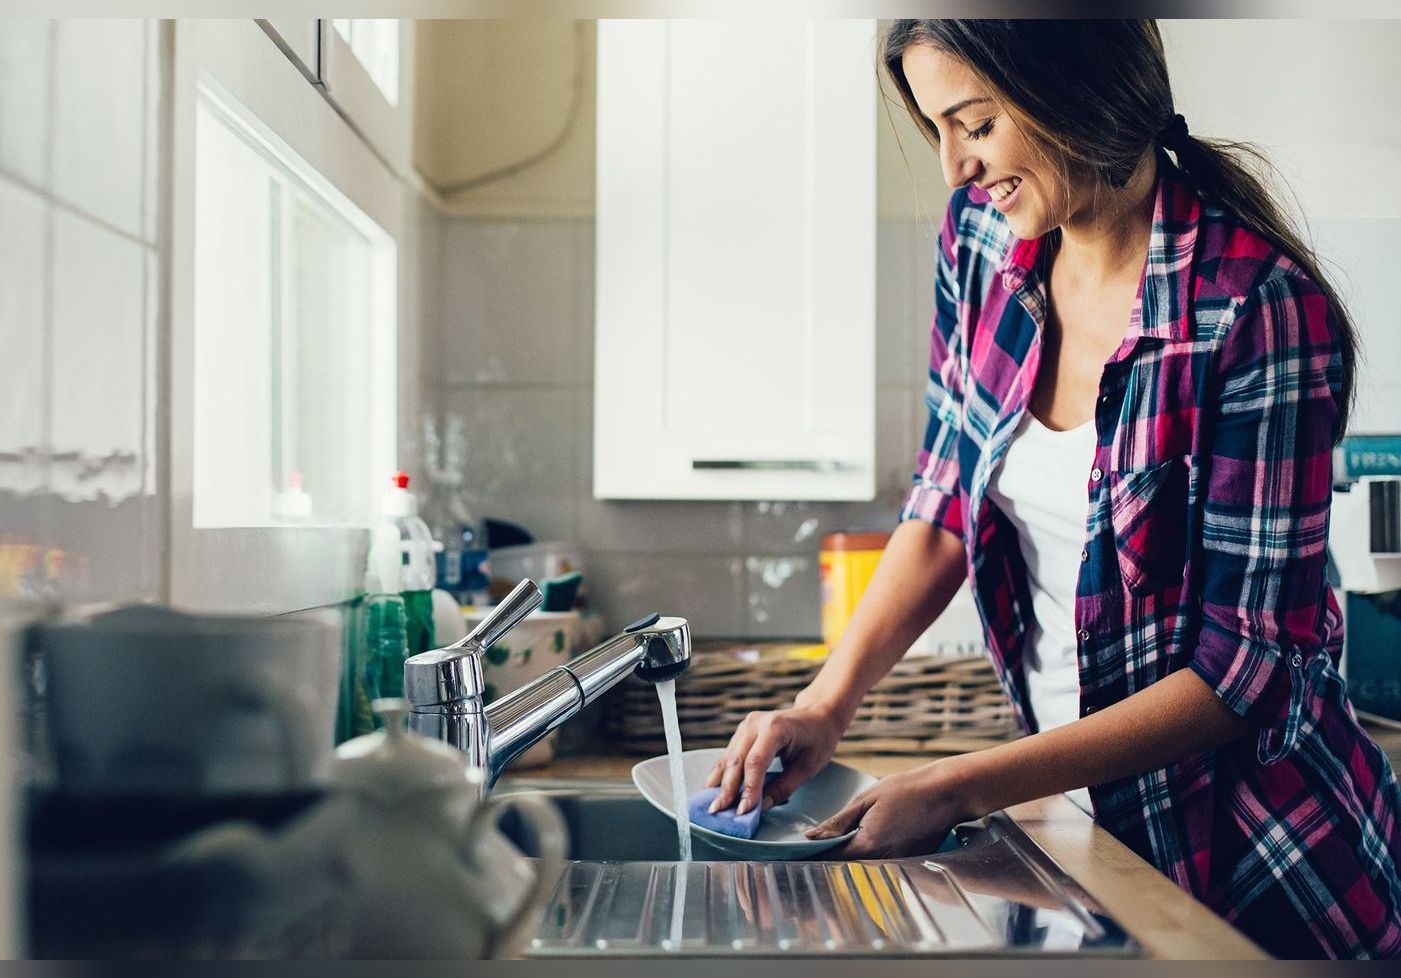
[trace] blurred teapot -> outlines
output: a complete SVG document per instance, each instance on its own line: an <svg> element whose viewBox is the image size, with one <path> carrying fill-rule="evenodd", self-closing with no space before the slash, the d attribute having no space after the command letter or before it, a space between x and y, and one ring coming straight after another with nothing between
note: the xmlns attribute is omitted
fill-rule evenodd
<svg viewBox="0 0 1401 978"><path fill-rule="evenodd" d="M179 846L180 862L229 861L243 880L256 880L239 929L264 935L247 943L247 949L269 950L267 935L306 932L307 921L316 919L321 945L288 950L310 956L469 959L513 956L525 944L545 897L563 869L567 841L564 823L551 801L533 796L480 800L481 772L464 766L462 752L404 730L405 700L375 700L373 708L384 718L384 730L351 740L337 748L326 799L295 824L273 835L243 822L214 827ZM496 827L506 808L513 808L539 842L540 859L527 859Z"/></svg>

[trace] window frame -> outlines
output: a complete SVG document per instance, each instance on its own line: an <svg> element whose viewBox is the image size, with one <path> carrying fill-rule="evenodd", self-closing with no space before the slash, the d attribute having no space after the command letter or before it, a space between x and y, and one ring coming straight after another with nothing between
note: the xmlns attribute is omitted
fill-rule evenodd
<svg viewBox="0 0 1401 978"><path fill-rule="evenodd" d="M195 528L193 521L194 401L194 320L195 136L201 81L211 82L246 108L269 137L286 145L394 240L403 264L405 215L404 189L397 176L255 21L178 21L170 33L170 184L165 225L168 243L167 298L170 324L169 361L169 603L203 611L278 613L346 601L362 591L368 529L360 527L284 526L245 528ZM398 389L384 392L398 428ZM397 295L390 295L387 304L399 331ZM385 375L393 385L398 366L391 366ZM391 356L399 345L397 335L389 342Z"/></svg>

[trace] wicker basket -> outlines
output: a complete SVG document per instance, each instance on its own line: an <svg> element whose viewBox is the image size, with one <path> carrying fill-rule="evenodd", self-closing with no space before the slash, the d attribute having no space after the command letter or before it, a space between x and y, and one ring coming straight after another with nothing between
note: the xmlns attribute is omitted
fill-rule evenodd
<svg viewBox="0 0 1401 978"><path fill-rule="evenodd" d="M986 657L909 657L899 662L866 696L839 747L839 752L915 754L960 752L990 746L1019 736L1012 710ZM820 661L784 656L782 646L762 650L757 661L740 657L731 649L695 652L689 672L676 683L676 705L685 748L725 746L740 721L751 711L789 706L820 668ZM605 727L612 747L631 753L653 755L666 751L657 693L651 684L634 677L619 685L610 695Z"/></svg>

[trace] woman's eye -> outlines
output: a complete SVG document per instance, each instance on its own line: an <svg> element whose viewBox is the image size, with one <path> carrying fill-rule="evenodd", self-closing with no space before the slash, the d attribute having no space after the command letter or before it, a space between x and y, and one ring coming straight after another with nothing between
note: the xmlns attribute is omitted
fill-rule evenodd
<svg viewBox="0 0 1401 978"><path fill-rule="evenodd" d="M991 132L994 120L990 118L980 126L968 132L968 139L975 140L985 137Z"/></svg>

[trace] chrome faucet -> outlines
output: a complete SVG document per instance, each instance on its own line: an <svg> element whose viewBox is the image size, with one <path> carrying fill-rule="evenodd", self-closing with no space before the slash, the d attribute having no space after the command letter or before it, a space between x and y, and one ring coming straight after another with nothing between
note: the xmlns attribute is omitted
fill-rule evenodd
<svg viewBox="0 0 1401 978"><path fill-rule="evenodd" d="M690 630L686 619L653 614L634 623L606 641L484 707L481 656L543 601L541 593L531 580L523 580L467 637L448 647L411 656L404 662L404 690L410 704L409 729L423 736L441 740L465 752L467 763L485 773L483 790L492 786L513 759L632 673L654 683L673 680L685 672L690 660Z"/></svg>

